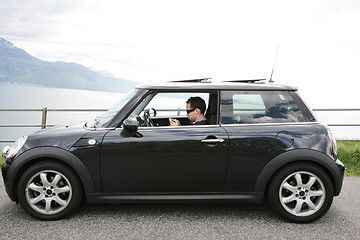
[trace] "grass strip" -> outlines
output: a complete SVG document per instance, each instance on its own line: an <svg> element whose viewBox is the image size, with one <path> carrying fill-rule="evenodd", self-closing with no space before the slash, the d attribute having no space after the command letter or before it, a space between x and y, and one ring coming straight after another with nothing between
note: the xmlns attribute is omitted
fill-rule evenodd
<svg viewBox="0 0 360 240"><path fill-rule="evenodd" d="M359 176L360 174L360 141L339 141L337 142L338 150L338 156L339 160L343 162L346 168L345 175L350 176Z"/></svg>

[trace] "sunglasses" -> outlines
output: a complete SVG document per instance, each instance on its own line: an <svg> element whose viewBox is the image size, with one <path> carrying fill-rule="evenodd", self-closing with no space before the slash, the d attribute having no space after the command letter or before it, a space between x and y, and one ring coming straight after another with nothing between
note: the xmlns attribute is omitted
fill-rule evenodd
<svg viewBox="0 0 360 240"><path fill-rule="evenodd" d="M191 108L193 109L186 110L187 114L188 114L194 111L196 108Z"/></svg>

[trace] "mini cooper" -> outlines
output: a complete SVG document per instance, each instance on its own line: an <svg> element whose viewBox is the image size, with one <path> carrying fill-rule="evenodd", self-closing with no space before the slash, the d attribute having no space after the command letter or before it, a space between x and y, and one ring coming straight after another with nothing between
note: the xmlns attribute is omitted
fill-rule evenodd
<svg viewBox="0 0 360 240"><path fill-rule="evenodd" d="M345 167L337 157L336 142L328 127L318 121L310 109L299 96L296 88L257 80L245 81L211 82L207 79L196 80L142 84L129 93L102 116L81 125L71 125L48 128L20 138L12 147L5 147L2 154L6 160L1 167L7 194L13 202L19 203L28 214L42 220L60 219L74 212L82 201L89 203L102 203L195 201L254 203L268 202L279 215L292 222L311 222L323 216L331 206L334 196L338 196L341 191ZM200 99L201 105L193 99Z"/></svg>

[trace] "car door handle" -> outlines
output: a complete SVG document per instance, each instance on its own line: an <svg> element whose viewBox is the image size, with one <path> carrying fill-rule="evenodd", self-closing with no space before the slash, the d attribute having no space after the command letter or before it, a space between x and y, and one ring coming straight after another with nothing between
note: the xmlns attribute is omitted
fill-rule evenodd
<svg viewBox="0 0 360 240"><path fill-rule="evenodd" d="M204 139L202 140L201 141L201 142L206 143L221 143L225 141L224 139Z"/></svg>

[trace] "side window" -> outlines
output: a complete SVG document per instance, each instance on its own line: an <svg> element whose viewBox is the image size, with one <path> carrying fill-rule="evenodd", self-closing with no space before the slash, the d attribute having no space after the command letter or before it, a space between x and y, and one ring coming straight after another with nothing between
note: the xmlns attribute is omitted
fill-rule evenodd
<svg viewBox="0 0 360 240"><path fill-rule="evenodd" d="M190 122L187 116L186 109L186 101L191 97L197 96L202 98L206 104L206 109L208 109L209 104L211 97L214 93L196 92L152 92L145 97L142 101L135 109L131 114L131 117L135 117L138 119L140 126L146 127L153 126L153 127L160 126L169 126L169 118L173 118L179 120L182 125L190 125Z"/></svg>
<svg viewBox="0 0 360 240"><path fill-rule="evenodd" d="M170 117L174 118L175 117L186 117L186 103L187 99L193 96L198 96L205 100L206 106L208 106L209 93L157 93L144 109L155 109L157 113L156 115L158 118L163 117L169 118Z"/></svg>
<svg viewBox="0 0 360 240"><path fill-rule="evenodd" d="M233 119L238 122L245 123L252 123L254 118L259 118L265 116L265 106L262 98L261 95L257 94L250 94L252 93L246 94L239 94L237 93L232 96L233 108Z"/></svg>
<svg viewBox="0 0 360 240"><path fill-rule="evenodd" d="M243 91L239 92L229 91L224 91L221 96L221 120L223 124L243 124L266 123L302 122L307 121L297 105L289 92L283 91Z"/></svg>

